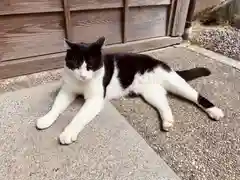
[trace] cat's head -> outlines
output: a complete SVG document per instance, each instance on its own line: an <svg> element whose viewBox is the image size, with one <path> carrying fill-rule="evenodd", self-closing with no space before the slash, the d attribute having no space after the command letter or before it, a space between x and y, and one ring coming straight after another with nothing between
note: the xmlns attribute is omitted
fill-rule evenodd
<svg viewBox="0 0 240 180"><path fill-rule="evenodd" d="M67 44L69 48L68 48L65 60L66 67L71 71L78 80L85 81L92 79L97 71L103 66L102 53L102 47L105 41L105 37L101 37L96 41L92 43L74 43L67 40L66 41Z"/></svg>

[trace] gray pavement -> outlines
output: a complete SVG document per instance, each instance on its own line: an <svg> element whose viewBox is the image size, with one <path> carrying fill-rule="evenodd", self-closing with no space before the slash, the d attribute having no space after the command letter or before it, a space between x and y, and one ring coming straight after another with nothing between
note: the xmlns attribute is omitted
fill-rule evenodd
<svg viewBox="0 0 240 180"><path fill-rule="evenodd" d="M138 98L134 99L122 99L118 101L113 101L113 103L118 110L160 156L176 173L183 180L240 180L240 86L240 71L210 58L197 53L185 48L179 47L177 48L168 48L162 51L157 51L150 54L166 62L176 69L186 69L198 66L208 67L212 71L212 75L192 81L190 84L209 99L211 100L225 112L226 117L218 122L210 120L205 113L194 106L186 102L171 96L169 98L175 119L175 125L171 132L162 132L159 125L160 121L155 111Z"/></svg>
<svg viewBox="0 0 240 180"><path fill-rule="evenodd" d="M51 128L43 131L36 131L35 124L36 119L46 113L49 109L58 88L58 84L49 84L2 94L0 98L0 180L100 180L180 180L158 155L151 149L145 141L129 124L110 103L107 103L102 113L85 128L80 134L77 142L69 146L63 146L59 145L57 137L77 111L81 105L81 101L77 100L59 119Z"/></svg>
<svg viewBox="0 0 240 180"><path fill-rule="evenodd" d="M32 89L22 91L6 94L1 97L0 112L0 134L0 165L0 179L67 179L82 179L88 176L94 179L125 179L151 179L146 176L156 172L161 172L155 166L155 161L145 163L152 170L140 172L137 167L143 168L139 165L146 159L151 159L152 152L135 132L122 120L123 125L117 126L120 122L105 120L100 116L101 121L97 120L93 121L80 137L77 143L72 146L66 147L58 146L56 138L66 124L61 120L65 118L70 119L76 111L76 105L69 109L51 129L41 132L36 131L34 125L35 119L47 111L54 95L44 86L44 90L38 90L34 88L34 93L30 93ZM240 179L240 105L239 101L240 83L240 73L237 62L232 64L233 60L227 62L230 66L224 65L228 59L213 55L215 53L204 53L213 58L217 58L217 61L182 47L170 48L159 51L155 51L150 54L170 64L176 69L186 69L198 66L208 67L212 72L211 76L192 81L190 84L224 110L226 117L218 122L212 121L200 110L186 102L171 96L169 98L176 122L172 131L167 133L160 130L158 116L154 110L139 99L123 99L112 102L121 113L154 150L183 180L236 180ZM13 91L52 81L60 78L60 70L35 74L29 76L0 81L0 94L9 91ZM137 155L132 157L144 157L132 160L125 157L136 145L140 140L145 148L139 154L135 147L135 151ZM122 149L124 153L118 152L114 141L120 141L120 150L123 146L122 138L133 146ZM119 127L126 127L126 139L120 137L115 138L116 132L120 132ZM162 164L161 160L153 154L154 159ZM104 128L109 133L102 133ZM132 173L137 178L132 178ZM110 127L115 123L114 128ZM123 159L119 162L119 157ZM142 177L141 173L145 173Z"/></svg>

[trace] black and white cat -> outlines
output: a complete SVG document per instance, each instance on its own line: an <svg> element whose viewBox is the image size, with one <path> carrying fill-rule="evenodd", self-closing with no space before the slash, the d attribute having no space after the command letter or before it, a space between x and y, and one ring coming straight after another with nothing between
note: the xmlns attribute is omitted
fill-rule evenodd
<svg viewBox="0 0 240 180"><path fill-rule="evenodd" d="M69 144L77 140L77 136L82 129L101 111L104 106L104 101L119 98L126 95L133 94L141 96L158 110L162 118L162 128L167 131L173 126L174 120L166 95L168 91L185 98L195 103L200 107L213 119L218 120L224 116L222 110L218 108L192 88L186 81L188 81L202 76L206 76L210 74L209 70L205 68L195 68L190 70L180 71L174 71L166 64L148 55L129 53L102 54L102 47L106 38L102 37L95 42L91 43L74 43L66 41L69 47L66 54L63 78L63 83L60 90L50 111L44 116L37 120L37 129L44 129L49 127L55 122L58 117L74 100L79 95L83 95L85 102L78 113L60 135L59 139L61 144Z"/></svg>

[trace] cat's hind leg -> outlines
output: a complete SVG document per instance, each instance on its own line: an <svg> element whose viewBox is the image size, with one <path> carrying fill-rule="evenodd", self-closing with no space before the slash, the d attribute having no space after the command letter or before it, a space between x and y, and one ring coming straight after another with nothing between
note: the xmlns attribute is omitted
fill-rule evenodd
<svg viewBox="0 0 240 180"><path fill-rule="evenodd" d="M171 109L169 105L168 100L166 94L166 90L159 85L154 85L148 84L150 85L145 85L141 88L139 89L138 93L151 105L157 109L162 119L162 126L163 130L168 131L169 131L172 126L173 126L174 120Z"/></svg>
<svg viewBox="0 0 240 180"><path fill-rule="evenodd" d="M71 91L66 89L67 88L62 87L59 92L55 99L54 103L50 111L45 115L37 120L36 127L39 129L45 129L51 126L56 120L61 113L75 100L76 96L76 94L72 92Z"/></svg>
<svg viewBox="0 0 240 180"><path fill-rule="evenodd" d="M167 80L164 84L164 88L168 91L172 93L180 96L189 100L193 102L203 109L211 118L215 120L219 120L224 117L224 114L222 110L217 107L211 102L200 94L193 88L183 79L177 74L175 72L171 72L169 73L169 77Z"/></svg>

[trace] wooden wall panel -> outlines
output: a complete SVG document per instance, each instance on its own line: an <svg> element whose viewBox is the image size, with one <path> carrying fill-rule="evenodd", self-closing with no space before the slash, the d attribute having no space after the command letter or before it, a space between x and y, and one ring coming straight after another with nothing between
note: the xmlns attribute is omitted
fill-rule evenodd
<svg viewBox="0 0 240 180"><path fill-rule="evenodd" d="M26 57L52 53L59 52L65 50L63 41L64 37L64 31L63 27L64 23L62 14L54 14L42 14L41 16L36 14L29 15L7 16L0 16L0 50L3 54L2 61L7 60Z"/></svg>
<svg viewBox="0 0 240 180"><path fill-rule="evenodd" d="M95 40L96 40L97 37L101 36L105 36L106 38L106 44L109 44L120 43L122 38L121 37L121 10L119 9L110 9L102 11L100 10L89 11L77 12L73 12L71 16L73 29L73 40L76 42L85 41L89 42Z"/></svg>
<svg viewBox="0 0 240 180"><path fill-rule="evenodd" d="M7 78L15 76L23 75L33 73L51 69L62 68L64 64L64 59L65 53L59 53L55 54L42 56L39 56L31 58L19 59L21 60L8 61L0 63L0 79ZM105 46L104 48L104 52L141 52L149 50L151 50L168 46L176 44L178 44L182 41L180 37L170 38L172 37L159 37L161 38L156 38L139 41L129 42L131 43L120 44Z"/></svg>
<svg viewBox="0 0 240 180"><path fill-rule="evenodd" d="M167 21L167 16L168 6L158 6L154 7L150 7L134 8L130 8L129 16L128 21L129 19L128 26L128 31L127 40L130 41L144 39L155 37L165 36L166 35Z"/></svg>
<svg viewBox="0 0 240 180"><path fill-rule="evenodd" d="M70 7L70 8L72 11L81 10L100 9L120 8L123 7L123 1L125 0L71 0L69 1ZM171 0L131 0L129 1L129 5L130 7L143 6L147 6L164 5L169 5L171 2Z"/></svg>
<svg viewBox="0 0 240 180"><path fill-rule="evenodd" d="M121 0L70 0L69 2L71 11L72 10L79 10L96 9L101 9L112 8L116 8L123 7L123 1Z"/></svg>
<svg viewBox="0 0 240 180"><path fill-rule="evenodd" d="M171 4L171 0L129 0L129 4L131 8L132 5L133 7L136 6L150 6L163 5L167 5Z"/></svg>
<svg viewBox="0 0 240 180"><path fill-rule="evenodd" d="M62 11L63 9L61 0L1 0L0 3L0 15L7 14L20 14L24 13L49 12Z"/></svg>
<svg viewBox="0 0 240 180"><path fill-rule="evenodd" d="M66 34L76 42L91 42L102 36L106 36L106 45L104 49L105 52L140 52L150 50L175 44L180 42L181 37L167 37L167 27L169 11L171 8L171 2L176 1L178 7L172 6L172 12L176 12L175 18L171 18L174 22L169 24L169 35L174 35L179 36L179 31L182 31L184 25L187 8L187 2L191 0L64 0L65 4L65 8L63 10L63 0L0 0L0 79L3 78L32 73L62 67L66 48L64 45L64 39ZM67 18L65 23L64 14ZM127 6L124 8L124 1ZM172 28L174 32L170 34Z"/></svg>

